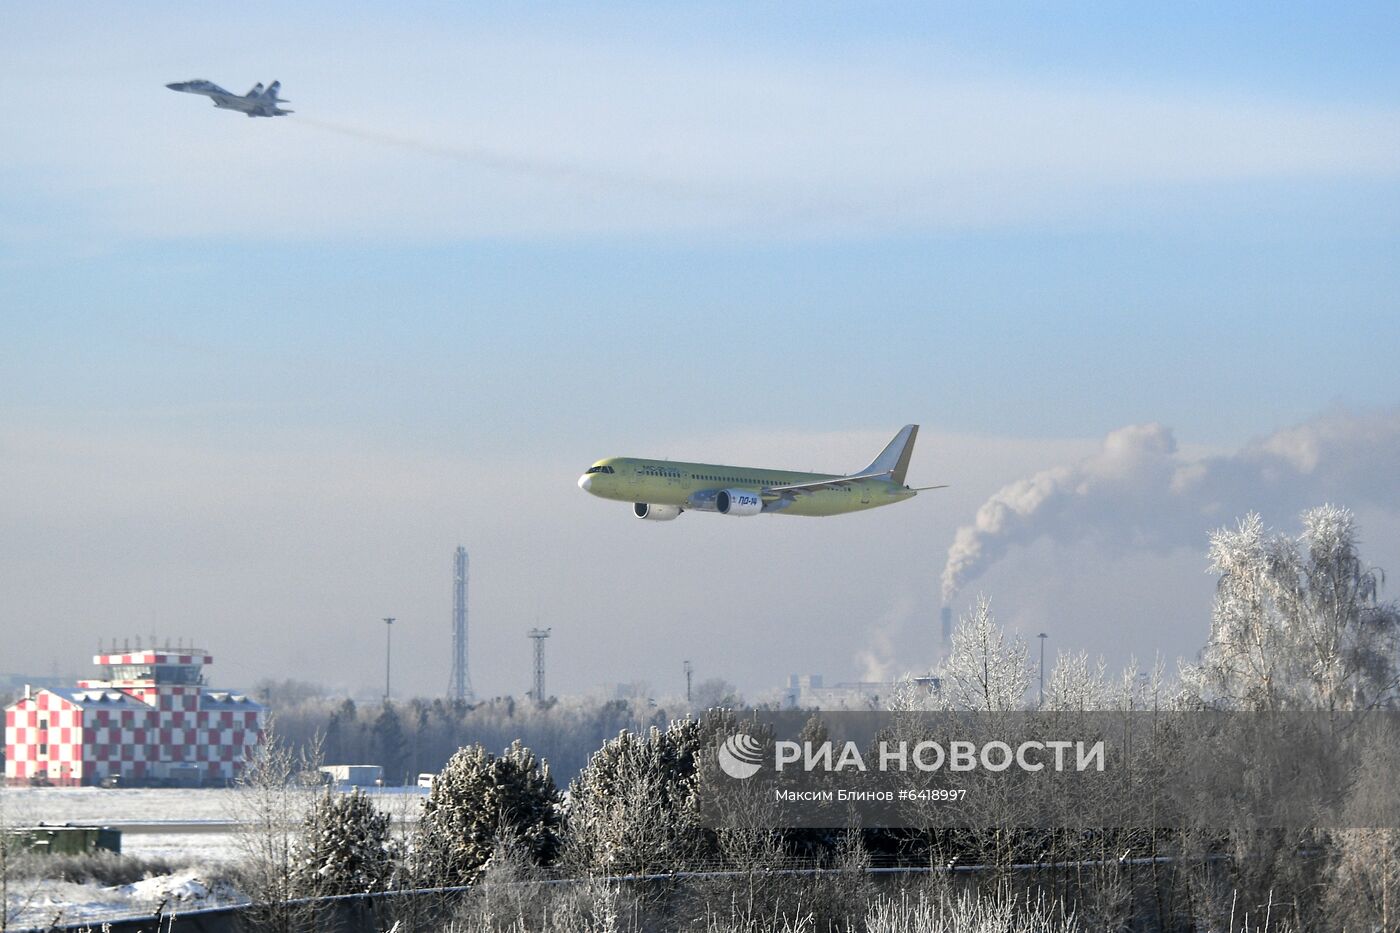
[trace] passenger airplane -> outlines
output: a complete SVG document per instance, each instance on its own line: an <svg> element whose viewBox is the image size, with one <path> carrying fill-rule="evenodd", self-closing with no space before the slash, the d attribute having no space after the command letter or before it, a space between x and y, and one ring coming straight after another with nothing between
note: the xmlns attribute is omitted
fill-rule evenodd
<svg viewBox="0 0 1400 933"><path fill-rule="evenodd" d="M833 475L632 458L610 458L598 461L577 481L581 489L601 498L632 502L636 518L657 521L671 521L687 510L714 512L726 515L747 516L768 513L810 516L826 516L869 509L914 497L916 492L945 486L909 487L904 483L919 425L906 425L868 467L852 475Z"/></svg>
<svg viewBox="0 0 1400 933"><path fill-rule="evenodd" d="M168 88L176 91L200 94L210 97L216 108L233 110L244 113L249 117L270 117L286 115L294 112L278 108L278 104L290 102L279 98L280 82L275 80L265 90L260 81L244 96L234 94L207 80L197 79L191 81L166 84Z"/></svg>

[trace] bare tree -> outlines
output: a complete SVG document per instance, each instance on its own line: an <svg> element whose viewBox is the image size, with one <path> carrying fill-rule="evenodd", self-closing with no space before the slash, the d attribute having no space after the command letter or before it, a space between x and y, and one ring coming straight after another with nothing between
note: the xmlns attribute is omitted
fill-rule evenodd
<svg viewBox="0 0 1400 933"><path fill-rule="evenodd" d="M315 919L313 907L297 901L297 843L300 832L299 820L321 789L304 777L315 773L320 760L314 746L310 754L298 754L269 727L265 743L247 760L242 777L231 792L229 808L240 827L235 837L241 858L240 871L242 884L251 901L248 918L254 929L287 933L304 928Z"/></svg>
<svg viewBox="0 0 1400 933"><path fill-rule="evenodd" d="M1249 514L1234 530L1220 529L1211 536L1211 569L1220 576L1213 610L1211 639L1203 653L1199 682L1224 706L1247 709L1359 710L1393 705L1397 695L1397 648L1400 644L1400 614L1394 605L1378 602L1380 573L1361 562L1354 519L1350 511L1325 504L1302 514L1303 534L1297 539L1267 532L1258 514Z"/></svg>
<svg viewBox="0 0 1400 933"><path fill-rule="evenodd" d="M9 899L10 862L11 856L10 850L11 840L6 819L6 789L2 780L0 782L0 931L8 930L11 913Z"/></svg>
<svg viewBox="0 0 1400 933"><path fill-rule="evenodd" d="M707 678L694 686L692 708L699 711L718 708L733 709L743 705L743 701L734 685L720 678Z"/></svg>
<svg viewBox="0 0 1400 933"><path fill-rule="evenodd" d="M1102 657L1091 663L1087 653L1081 652L1076 654L1060 654L1046 684L1044 710L1082 711L1103 710L1109 708L1113 692L1106 676L1106 664Z"/></svg>
<svg viewBox="0 0 1400 933"><path fill-rule="evenodd" d="M939 669L941 706L949 710L999 712L1021 709L1032 678L1032 671L1026 646L1019 636L1009 637L993 619L988 598L981 596L969 617L962 618L952 634L951 652Z"/></svg>
<svg viewBox="0 0 1400 933"><path fill-rule="evenodd" d="M17 911L12 911L10 903L10 881L13 844L7 821L6 800L7 794L3 781L0 781L0 931L8 930L10 918L17 915Z"/></svg>
<svg viewBox="0 0 1400 933"><path fill-rule="evenodd" d="M0 931L4 931L39 900L43 886L41 880L23 870L28 847L10 832L17 826L27 824L29 820L28 813L15 813L13 795L8 794L4 782L0 779Z"/></svg>

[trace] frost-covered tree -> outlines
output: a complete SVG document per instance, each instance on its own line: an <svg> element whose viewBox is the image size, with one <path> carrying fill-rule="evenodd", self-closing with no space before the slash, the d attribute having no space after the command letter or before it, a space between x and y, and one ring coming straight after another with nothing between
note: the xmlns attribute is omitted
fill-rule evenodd
<svg viewBox="0 0 1400 933"><path fill-rule="evenodd" d="M1237 708L1354 710L1393 705L1397 695L1397 648L1400 644L1400 610L1378 601L1380 573L1361 562L1354 518L1348 510L1325 505L1302 514L1303 534L1297 539L1267 532L1259 515L1250 513L1235 529L1221 529L1212 534L1210 548L1211 571L1219 575L1209 644L1203 652L1199 681L1217 703Z"/></svg>
<svg viewBox="0 0 1400 933"><path fill-rule="evenodd" d="M303 928L313 919L315 909L298 902L293 883L295 867L294 851L298 830L297 819L307 809L316 791L299 778L306 773L314 773L320 762L319 749L313 746L307 754L298 754L281 737L274 724L270 724L264 744L254 750L228 800L229 814L239 824L235 840L241 858L238 869L240 885L252 900L247 917L256 929L286 933Z"/></svg>
<svg viewBox="0 0 1400 933"><path fill-rule="evenodd" d="M1019 636L1009 637L993 618L988 599L984 596L979 598L970 615L961 619L953 632L950 653L938 670L940 685L939 701L943 707L950 710L999 712L1020 709L1033 676L1026 645Z"/></svg>
<svg viewBox="0 0 1400 933"><path fill-rule="evenodd" d="M603 746L571 784L566 818L568 860L581 871L614 874L674 869L696 855L703 844L703 833L698 824L696 797L697 771L695 757L712 731L693 719L672 722L665 731L654 727L643 734L624 731Z"/></svg>
<svg viewBox="0 0 1400 933"><path fill-rule="evenodd" d="M11 921L16 919L27 905L29 898L25 897L12 898L12 866L18 850L18 838L10 835L10 824L7 820L7 798L5 783L0 780L0 931L9 930Z"/></svg>
<svg viewBox="0 0 1400 933"><path fill-rule="evenodd" d="M1091 663L1087 653L1081 652L1076 654L1060 654L1046 682L1043 709L1066 711L1095 711L1109 708L1113 693L1106 676L1106 664L1102 657Z"/></svg>
<svg viewBox="0 0 1400 933"><path fill-rule="evenodd" d="M369 798L357 790L349 794L337 794L328 790L317 799L303 818L300 837L294 842L292 888L297 896L318 897L386 890L392 877L394 860L389 814L380 811Z"/></svg>
<svg viewBox="0 0 1400 933"><path fill-rule="evenodd" d="M502 749L517 739L549 761L556 782L567 782L585 765L590 755L622 728L643 732L652 725L663 726L686 706L660 707L645 698L601 702L585 697L563 698L550 704L518 703L509 697L500 697L473 704L457 703L441 699L397 701L390 704L398 716L402 743L384 743L374 730L383 715L384 704L357 707L352 701L328 698L313 699L278 710L279 733L297 749L309 746L320 735L324 740L325 761L329 764L379 763L386 766L386 779L440 769L459 748L477 741L490 749ZM384 752L398 747L398 764L385 760Z"/></svg>
<svg viewBox="0 0 1400 933"><path fill-rule="evenodd" d="M1395 828L1383 815L1393 812L1392 805L1395 798L1395 775L1400 772L1400 745L1393 741L1368 742L1362 752L1357 773L1352 777L1340 826L1330 834L1330 889L1326 894L1338 928L1362 930L1395 930L1400 923L1400 829Z"/></svg>
<svg viewBox="0 0 1400 933"><path fill-rule="evenodd" d="M488 752L479 744L461 748L434 779L421 819L413 855L415 875L423 885L461 885L475 881L490 859L500 839L508 834L526 857L541 865L552 863L559 846L560 798L547 765L517 740L500 757Z"/></svg>

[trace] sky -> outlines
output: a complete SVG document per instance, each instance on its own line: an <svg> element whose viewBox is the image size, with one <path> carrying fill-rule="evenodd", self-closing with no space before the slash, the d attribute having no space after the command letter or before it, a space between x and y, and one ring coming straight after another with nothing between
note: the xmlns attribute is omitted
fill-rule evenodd
<svg viewBox="0 0 1400 933"><path fill-rule="evenodd" d="M438 695L449 683L452 549L471 552L472 684L481 695L523 693L531 677L527 629L548 625L551 693L643 680L659 695L681 690L683 660L756 696L798 671L844 680L893 676L933 665L950 547L978 545L978 562L947 598L958 613L983 592L1001 621L1057 651L1103 653L1111 663L1193 655L1209 634L1208 533L1255 509L1279 531L1297 532L1299 509L1329 499L1356 510L1367 559L1400 569L1400 504L1392 487L1400 406L1400 104L1394 5L739 4L243 4L237 16L199 4L20 4L7 7L0 53L0 103L0 632L0 672L81 673L99 638L186 638L210 648L222 686L288 676L374 696L383 678L384 616L394 615L394 694ZM952 486L890 509L824 520L693 515L656 525L576 489L576 476L602 456L645 456L837 472L858 470L908 422L923 425L909 480ZM162 86L195 77L242 91L280 78L292 117L250 120Z"/></svg>

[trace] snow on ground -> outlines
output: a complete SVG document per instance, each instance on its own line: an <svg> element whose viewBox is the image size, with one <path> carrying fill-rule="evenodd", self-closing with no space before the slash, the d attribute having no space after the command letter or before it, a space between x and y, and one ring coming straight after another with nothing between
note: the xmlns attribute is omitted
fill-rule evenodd
<svg viewBox="0 0 1400 933"><path fill-rule="evenodd" d="M234 827L219 825L239 821L248 811L240 806L240 790L224 788L192 789L164 788L141 789L135 788L106 789L91 787L66 788L15 787L0 789L0 821L9 826L39 823L98 823L123 828L122 853L195 863L226 862L238 858ZM370 788L364 792L398 823L416 822L427 789L407 786L403 788ZM300 813L288 813L288 819L299 819ZM146 825L123 827L133 823ZM302 799L309 800L313 791Z"/></svg>
<svg viewBox="0 0 1400 933"><path fill-rule="evenodd" d="M165 902L173 908L189 909L224 904L244 903L247 899L230 884L224 881L207 881L197 869L188 869L175 874L148 878L138 882L111 889L127 897L132 903L155 905Z"/></svg>
<svg viewBox="0 0 1400 933"><path fill-rule="evenodd" d="M162 858L178 864L215 863L224 864L238 861L241 855L237 837L233 831L216 833L137 833L123 832L122 853L147 858Z"/></svg>
<svg viewBox="0 0 1400 933"><path fill-rule="evenodd" d="M23 787L8 787L0 791L5 822L12 824L37 821L168 820L224 820L236 817L238 790L225 788L130 788L108 789L92 787ZM363 788L383 809L396 815L401 801L415 802L425 797L428 790L418 787Z"/></svg>
<svg viewBox="0 0 1400 933"><path fill-rule="evenodd" d="M229 825L241 818L239 791L225 788L207 789L66 788L0 787L0 824L11 826L39 823L98 823L122 828L122 854L165 858L186 868L170 875L149 878L131 885L108 887L56 881L24 882L9 891L8 906L12 925L33 926L150 915L161 901L167 901L166 913L239 903L247 899L227 885L207 880L222 867L241 858L235 826ZM417 820L426 788L368 788L367 795L402 828ZM300 813L288 813L288 818L295 821Z"/></svg>
<svg viewBox="0 0 1400 933"><path fill-rule="evenodd" d="M188 869L177 874L149 878L135 884L109 887L48 880L40 882L21 882L17 891L12 889L8 899L11 925L20 927L111 920L121 917L152 916L158 906L164 904L163 913L167 915L205 908L246 903L248 899L227 883L209 880L197 869Z"/></svg>
<svg viewBox="0 0 1400 933"><path fill-rule="evenodd" d="M229 818L229 803L233 792L227 789L139 789L131 788L109 789L90 787L24 787L9 787L3 791L6 822L13 824L43 820L47 822L85 822L119 820L220 820Z"/></svg>

